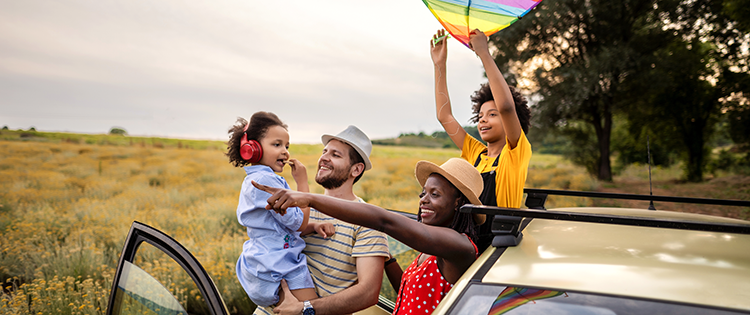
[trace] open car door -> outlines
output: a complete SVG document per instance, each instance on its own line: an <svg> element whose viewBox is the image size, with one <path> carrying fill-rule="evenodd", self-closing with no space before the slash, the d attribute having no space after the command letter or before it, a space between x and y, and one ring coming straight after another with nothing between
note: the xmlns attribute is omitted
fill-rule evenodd
<svg viewBox="0 0 750 315"><path fill-rule="evenodd" d="M227 315L228 311L214 283L203 267L189 251L171 237L145 224L136 221L132 224L119 260L112 287L108 304L107 314L185 314L199 313L217 315ZM167 276L157 280L159 272L164 267L155 268L150 264L137 265L141 254L168 256L161 260L170 260L167 264L176 262L176 267L163 274ZM175 284L174 270L178 268L176 279L181 277L185 279L179 286ZM140 247L144 242L150 245L147 249ZM199 291L200 297L187 292ZM184 288L184 282L189 282L190 289Z"/></svg>
<svg viewBox="0 0 750 315"><path fill-rule="evenodd" d="M224 315L229 313L213 281L197 259L183 246L175 240L161 231L142 223L134 221L126 239L114 278L106 314L111 315L150 314L173 314L177 315L198 314ZM378 303L367 309L354 313L360 315L375 315L392 314L395 304L396 292L384 276ZM404 270L416 257L416 251L388 236L390 250ZM164 266L154 266L151 262L156 260L168 260L176 266L164 273ZM182 278L189 280L189 289L185 288L185 282L175 286L176 273L182 273ZM417 215L398 211L393 211L415 220ZM200 298L196 299L194 294L185 294L186 290L200 292ZM161 259L154 257L161 254Z"/></svg>

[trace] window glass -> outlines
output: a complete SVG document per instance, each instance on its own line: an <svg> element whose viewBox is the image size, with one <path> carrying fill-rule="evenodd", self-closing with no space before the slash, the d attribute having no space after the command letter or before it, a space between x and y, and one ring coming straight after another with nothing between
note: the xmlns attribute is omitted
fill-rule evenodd
<svg viewBox="0 0 750 315"><path fill-rule="evenodd" d="M116 314L164 314L187 315L186 311L173 295L158 281L142 269L124 260L122 272L115 292L117 304L113 308Z"/></svg>
<svg viewBox="0 0 750 315"><path fill-rule="evenodd" d="M744 313L699 306L656 301L652 301L623 297L618 297L530 288L482 284L470 284L466 291L461 295L449 314L490 314L494 315L503 314L511 315L526 314L560 314L605 315L616 314L620 315L637 314L694 315L703 314L744 314Z"/></svg>
<svg viewBox="0 0 750 315"><path fill-rule="evenodd" d="M391 254L393 256L397 259L397 262L401 267L403 271L416 259L418 252L405 245L392 237L388 236L388 243ZM384 274L381 288L380 295L395 303L397 291L392 288L392 286Z"/></svg>
<svg viewBox="0 0 750 315"><path fill-rule="evenodd" d="M120 308L120 314L211 314L206 302L196 284L187 272L174 260L169 255L145 242L140 244L132 264L125 262L117 290L119 307L112 308L116 312ZM157 312L151 304L163 306ZM141 310L145 312L133 312L125 310Z"/></svg>

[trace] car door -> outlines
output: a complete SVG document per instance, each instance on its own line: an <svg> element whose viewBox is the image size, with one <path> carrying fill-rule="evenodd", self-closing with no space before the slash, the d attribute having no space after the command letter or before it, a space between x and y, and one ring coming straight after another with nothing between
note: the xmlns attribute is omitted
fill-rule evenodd
<svg viewBox="0 0 750 315"><path fill-rule="evenodd" d="M135 221L131 226L119 260L111 291L107 310L107 314L201 314L224 315L229 313L213 281L202 266L189 251L168 235L145 224ZM157 265L151 263L155 255L159 257ZM138 259L147 254L150 259Z"/></svg>

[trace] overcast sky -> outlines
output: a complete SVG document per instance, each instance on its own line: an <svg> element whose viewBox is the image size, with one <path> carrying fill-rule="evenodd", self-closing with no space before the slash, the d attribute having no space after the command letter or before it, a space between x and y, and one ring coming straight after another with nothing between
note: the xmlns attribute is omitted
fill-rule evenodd
<svg viewBox="0 0 750 315"><path fill-rule="evenodd" d="M403 132L431 132L442 129L435 118L432 65L429 53L429 40L440 25L421 0L344 1L340 0L297 1L221 0L0 0L0 125L15 129L35 128L40 131L62 131L88 133L105 133L115 126L124 128L130 135L223 140L227 139L226 131L239 116L247 117L260 110L276 112L289 127L292 143L317 143L322 133L337 133L351 124L357 125L373 139L394 137ZM448 81L455 117L466 125L470 116L470 94L484 81L481 63L469 49L451 39L449 47Z"/></svg>

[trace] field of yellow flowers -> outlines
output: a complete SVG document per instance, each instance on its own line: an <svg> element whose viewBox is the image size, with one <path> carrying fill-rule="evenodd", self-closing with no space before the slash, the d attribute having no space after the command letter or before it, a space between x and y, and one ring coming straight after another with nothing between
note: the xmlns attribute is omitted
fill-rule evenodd
<svg viewBox="0 0 750 315"><path fill-rule="evenodd" d="M230 166L219 145L189 146L149 146L139 141L97 144L93 141L27 141L0 140L0 314L103 314L106 308L113 275L121 248L132 222L136 220L154 227L173 237L195 255L212 277L232 313L251 313L253 307L235 277L234 268L237 257L246 236L236 219L235 208L244 171ZM429 160L438 163L459 155L457 150L375 146L372 157L373 167L355 187L355 193L367 201L387 208L416 212L420 188L414 177L413 167L418 160ZM535 187L592 190L597 186L585 173L553 156L535 155L526 187ZM145 250L138 258L138 265L155 275L183 303L199 312L201 299L196 288L187 286L190 281L173 275L176 265L155 250ZM312 181L322 145L293 145L290 152L307 166L312 192L324 192ZM557 206L573 206L588 202L579 198L574 200L556 199ZM282 175L296 188L288 169Z"/></svg>

